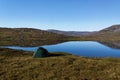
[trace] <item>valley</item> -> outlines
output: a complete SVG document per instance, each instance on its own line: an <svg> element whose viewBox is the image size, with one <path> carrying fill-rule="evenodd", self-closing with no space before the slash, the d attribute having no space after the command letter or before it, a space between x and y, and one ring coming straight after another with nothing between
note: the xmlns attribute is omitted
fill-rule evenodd
<svg viewBox="0 0 120 80"><path fill-rule="evenodd" d="M49 52L50 56L43 58L32 58L34 52L28 51L16 50L5 48L0 48L0 79L3 80L52 80L119 80L120 78L120 60L119 58L107 57L100 57L102 58L92 57L93 58L87 57L77 56L69 53L61 52ZM69 36L64 34L60 34L43 30L30 28L0 28L0 46L24 46L22 47L28 46L26 47L38 46L54 44L60 43L68 41L96 41L107 46L115 49L119 49L120 47L120 33L119 28L120 30L120 25L116 25L118 26L116 28L115 25L97 32L90 33L89 36L86 32L84 35L80 36L75 36L70 34ZM69 46L65 46L59 49L66 49L64 48ZM88 54L92 53L89 50ZM95 49L99 49L97 48L93 45ZM77 45L78 49L80 48ZM108 51L110 50L107 47ZM98 55L101 54L100 52ZM75 51L77 51L76 48Z"/></svg>
<svg viewBox="0 0 120 80"><path fill-rule="evenodd" d="M68 36L67 32L60 32L56 30L56 32L42 30L38 29L26 28L0 28L0 45L3 46L11 45L16 46L14 45L19 46L36 46L48 44L52 44L68 41L91 41L108 42L112 42L114 41L119 42L120 40L120 25L114 25L110 27L99 31L97 32L89 32L91 33L85 32L81 32L81 36L76 36L75 34L78 34L78 32L74 32L74 34L73 36L73 32L69 32L69 36ZM80 31L79 34L80 35Z"/></svg>

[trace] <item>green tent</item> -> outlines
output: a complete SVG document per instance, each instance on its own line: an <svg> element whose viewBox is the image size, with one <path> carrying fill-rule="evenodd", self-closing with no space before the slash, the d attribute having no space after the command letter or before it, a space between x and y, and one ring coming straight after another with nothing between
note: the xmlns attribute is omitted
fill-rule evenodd
<svg viewBox="0 0 120 80"><path fill-rule="evenodd" d="M33 58L34 58L47 57L48 55L48 51L42 47L38 47L38 48L34 53Z"/></svg>

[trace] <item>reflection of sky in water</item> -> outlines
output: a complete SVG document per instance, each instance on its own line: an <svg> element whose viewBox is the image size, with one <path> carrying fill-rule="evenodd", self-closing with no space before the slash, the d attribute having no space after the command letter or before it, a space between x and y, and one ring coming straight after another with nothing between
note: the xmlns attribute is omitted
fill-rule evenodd
<svg viewBox="0 0 120 80"><path fill-rule="evenodd" d="M113 49L105 46L97 42L89 41L69 41L71 42L67 42L54 45L49 45L41 46L45 48L50 52L65 52L81 56L92 57L120 57L120 50L118 49ZM12 46L14 47L8 46L6 47L9 48L21 50L30 51L34 51L38 48L36 47L18 47Z"/></svg>

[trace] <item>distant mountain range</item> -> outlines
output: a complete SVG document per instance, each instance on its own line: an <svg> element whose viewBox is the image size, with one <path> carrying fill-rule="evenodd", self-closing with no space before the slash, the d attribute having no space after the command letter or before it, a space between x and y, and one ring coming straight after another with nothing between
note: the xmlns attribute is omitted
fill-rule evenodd
<svg viewBox="0 0 120 80"><path fill-rule="evenodd" d="M67 36L84 36L97 35L104 35L102 34L107 35L112 35L120 33L120 25L113 25L109 27L99 31L94 32L82 31L65 31L57 30L51 29L46 31L51 32L59 34L63 34Z"/></svg>
<svg viewBox="0 0 120 80"><path fill-rule="evenodd" d="M84 36L89 35L94 33L95 32L82 31L64 31L58 30L50 29L46 31L55 33L59 34L62 34L68 36Z"/></svg>
<svg viewBox="0 0 120 80"><path fill-rule="evenodd" d="M88 32L84 31L86 32L76 31L68 31L52 30L48 30L46 31L38 29L26 28L0 28L0 46L8 45L27 46L37 46L51 44L57 43L65 41L76 40L86 40L103 41L120 41L120 25L113 25L109 27L99 31L95 32Z"/></svg>

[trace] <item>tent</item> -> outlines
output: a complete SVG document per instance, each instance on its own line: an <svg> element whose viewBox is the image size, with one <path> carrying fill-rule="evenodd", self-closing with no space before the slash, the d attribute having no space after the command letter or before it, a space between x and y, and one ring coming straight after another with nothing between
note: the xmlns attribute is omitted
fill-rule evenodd
<svg viewBox="0 0 120 80"><path fill-rule="evenodd" d="M42 47L38 47L38 49L34 52L33 57L34 58L47 57L48 55L48 51Z"/></svg>

